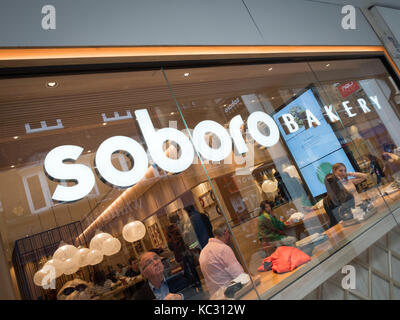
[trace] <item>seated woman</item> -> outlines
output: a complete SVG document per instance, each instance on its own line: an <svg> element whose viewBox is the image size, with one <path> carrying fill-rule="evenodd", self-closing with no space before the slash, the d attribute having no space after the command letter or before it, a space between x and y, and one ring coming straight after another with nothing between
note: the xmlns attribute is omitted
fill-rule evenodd
<svg viewBox="0 0 400 320"><path fill-rule="evenodd" d="M113 283L109 278L108 280L104 272L97 267L94 267L93 281L93 285L92 289L96 295L101 295L111 290Z"/></svg>
<svg viewBox="0 0 400 320"><path fill-rule="evenodd" d="M347 190L341 181L335 174L329 174L325 176L324 183L327 190L327 194L323 200L324 208L330 220L330 227L332 227L345 217L342 216L354 207L355 207L355 202L354 195Z"/></svg>
<svg viewBox="0 0 400 320"><path fill-rule="evenodd" d="M260 207L261 211L259 216L257 220L258 238L263 247L270 246L276 248L280 246L291 246L295 247L295 244L297 240L295 237L290 236L286 236L283 231L285 228L285 224L276 218L273 214L272 208L273 204L265 200L261 202Z"/></svg>
<svg viewBox="0 0 400 320"><path fill-rule="evenodd" d="M341 182L346 190L353 195L355 201L355 205L361 204L362 200L355 186L355 185L364 181L367 179L367 174L358 172L347 172L346 166L342 163L337 163L333 165L332 170L332 174L336 176ZM350 180L349 177L353 177Z"/></svg>

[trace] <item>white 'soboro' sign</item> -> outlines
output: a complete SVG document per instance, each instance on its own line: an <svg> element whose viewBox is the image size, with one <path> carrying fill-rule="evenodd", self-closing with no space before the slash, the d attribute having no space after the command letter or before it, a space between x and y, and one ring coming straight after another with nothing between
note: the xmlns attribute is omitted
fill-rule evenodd
<svg viewBox="0 0 400 320"><path fill-rule="evenodd" d="M220 161L228 157L232 150L232 140L239 154L243 154L249 151L241 131L241 126L245 123L239 114L230 120L229 127L229 132L219 123L210 120L200 121L192 131L192 143L186 134L174 128L155 129L146 109L135 110L136 117L153 161L163 170L173 173L178 173L184 171L192 164L195 154L194 147L206 160L215 161ZM115 136L107 139L99 146L95 158L95 164L98 174L107 182L117 187L127 188L134 185L144 177L148 167L148 160L147 153L139 143L131 138L124 136ZM51 178L60 181L73 180L77 182L74 186L68 186L58 185L52 197L54 200L66 202L75 201L81 199L90 193L95 183L95 178L91 168L81 164L65 164L66 160L77 160L83 151L82 147L71 145L64 145L55 148L48 153L44 162L44 169ZM247 129L252 138L259 144L265 147L271 147L279 141L280 134L277 124L267 113L257 111L250 114L247 120ZM112 154L119 151L124 151L132 157L134 164L129 171L121 171L115 168L111 161ZM291 114L285 114L281 117L286 133L294 133L300 128ZM181 151L178 159L170 158L163 149L165 141L173 141L179 146ZM306 109L308 128L319 126L320 122L310 110ZM213 133L220 141L218 148L210 147L205 139L206 133ZM326 116L331 123L340 120L336 113L332 113L332 104L329 107L325 106ZM358 115L350 110L353 109L348 106L349 101L344 101L342 105L348 116L353 117ZM371 112L364 99L358 99L358 104L364 113ZM257 127L260 122L269 128L269 135L262 134ZM381 107L376 96L370 96L371 100L379 110Z"/></svg>
<svg viewBox="0 0 400 320"><path fill-rule="evenodd" d="M118 187L126 188L134 185L143 178L148 167L148 158L144 148L136 141L126 136L115 136L107 139L99 146L95 158L95 164L98 174L109 183ZM163 128L156 131L146 109L135 110L136 117L153 161L162 169L169 172L176 173L184 171L192 164L195 154L193 146L186 134L174 128ZM83 151L82 147L71 145L64 145L55 148L48 153L44 162L44 169L49 176L56 180L74 180L78 183L73 186L58 185L52 197L54 200L67 202L79 200L87 195L94 186L95 180L92 170L87 166L80 164L65 164L66 160L77 160ZM221 125L216 122L208 120L200 122L194 129L192 135L193 143L197 151L206 159L213 161L219 161L227 158L232 150L232 139L240 155L249 152L240 129L244 122L239 114L230 121L229 132ZM273 119L264 112L257 111L250 114L247 120L248 131L256 142L266 147L272 146L279 141L279 130ZM112 154L118 151L124 151L130 154L134 163L133 167L128 171L121 171L115 168L111 161ZM163 144L167 141L175 141L181 150L179 159L172 159L163 151ZM205 134L211 132L219 138L220 143L218 148L211 148L204 138ZM269 129L269 135L267 136L258 131L258 122L264 123Z"/></svg>

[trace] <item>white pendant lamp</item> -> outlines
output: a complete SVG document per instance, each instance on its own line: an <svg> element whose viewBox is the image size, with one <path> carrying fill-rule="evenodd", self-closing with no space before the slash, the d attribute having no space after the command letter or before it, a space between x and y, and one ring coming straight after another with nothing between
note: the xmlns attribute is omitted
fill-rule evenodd
<svg viewBox="0 0 400 320"><path fill-rule="evenodd" d="M146 229L144 225L141 221L136 220L127 224L123 227L122 234L124 239L129 242L133 242L137 241L141 239L145 236L146 232Z"/></svg>

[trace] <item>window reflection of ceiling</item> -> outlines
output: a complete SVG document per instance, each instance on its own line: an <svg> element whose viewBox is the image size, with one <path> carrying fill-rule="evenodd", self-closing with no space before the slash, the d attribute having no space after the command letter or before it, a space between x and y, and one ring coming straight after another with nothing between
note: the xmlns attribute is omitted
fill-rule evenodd
<svg viewBox="0 0 400 320"><path fill-rule="evenodd" d="M148 108L156 128L168 126L169 121L177 121L178 129L182 129L184 125L177 112L176 106L163 76L160 70L146 71L87 74L5 79L0 79L0 141L1 147L0 168L6 167L17 160L21 164L43 159L41 154L45 154L54 147L65 143L78 145L93 151L108 137L119 134L133 137L140 136L136 125L129 120L110 122L103 126L102 112L111 117L116 112L122 115L139 108ZM315 77L322 81L344 81L350 79L368 77L385 72L383 66L370 60L347 60L343 61L329 61L305 63L263 64L182 69L167 69L166 74L176 97L180 104L190 106L187 110L183 109L186 121L191 128L205 118L227 124L232 115L224 113L224 106L240 95L259 93L268 98L282 94L282 89L301 88L317 81ZM25 134L25 124L29 123L32 128L39 128L41 121L46 121L47 125L52 126L56 124L56 119L61 119L64 129L31 134ZM271 103L275 109L283 104L285 98L281 96ZM46 88L47 81L54 81L59 84L56 88ZM237 111L247 111L242 102ZM190 73L186 78L183 73ZM329 62L330 68L325 67ZM18 136L17 140L12 138Z"/></svg>

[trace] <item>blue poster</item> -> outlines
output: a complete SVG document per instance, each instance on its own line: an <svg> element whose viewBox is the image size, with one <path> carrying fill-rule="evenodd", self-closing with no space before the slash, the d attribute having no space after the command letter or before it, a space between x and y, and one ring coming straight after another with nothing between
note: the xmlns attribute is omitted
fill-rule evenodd
<svg viewBox="0 0 400 320"><path fill-rule="evenodd" d="M327 163L333 164L337 162L345 163L348 171L354 171L347 156L343 150L341 145L332 128L323 115L321 106L313 93L311 88L292 101L273 116L273 117L279 128L281 134L286 143L310 190L314 197L326 192L325 187L321 181L321 172L325 172L324 178L328 167ZM279 119L282 115L287 113L292 115L299 128L295 133L285 133ZM306 129L306 108L319 120L320 125Z"/></svg>

